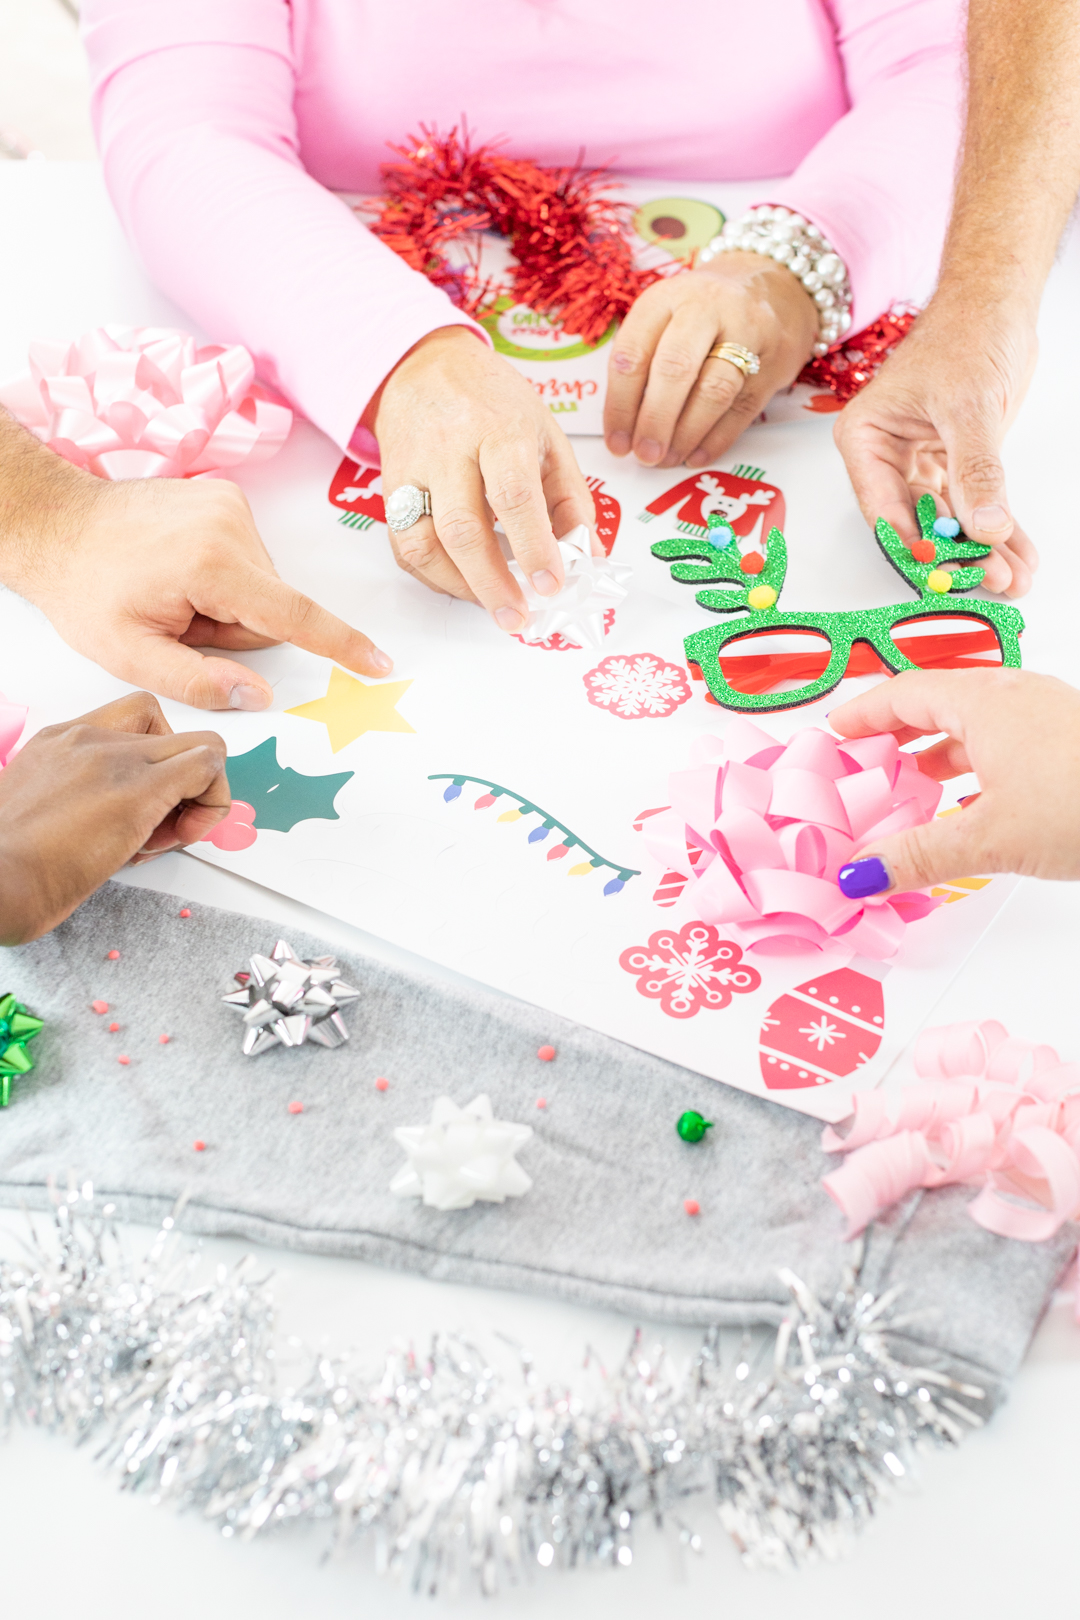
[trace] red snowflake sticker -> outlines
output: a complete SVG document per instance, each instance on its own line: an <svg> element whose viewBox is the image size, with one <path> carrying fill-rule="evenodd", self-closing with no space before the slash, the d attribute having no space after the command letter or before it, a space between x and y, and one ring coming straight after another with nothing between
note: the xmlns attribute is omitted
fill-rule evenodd
<svg viewBox="0 0 1080 1620"><path fill-rule="evenodd" d="M673 1018L693 1018L699 1009L722 1009L729 1004L734 994L747 994L760 987L761 977L755 969L743 963L741 947L720 936L713 925L691 921L680 930L661 930L651 935L647 945L631 947L620 955L620 967L638 977L637 990L646 998L660 1000L662 1010Z"/></svg>
<svg viewBox="0 0 1080 1620"><path fill-rule="evenodd" d="M666 716L691 698L691 691L686 670L648 652L630 655L611 655L583 676L589 701L615 715L628 719Z"/></svg>

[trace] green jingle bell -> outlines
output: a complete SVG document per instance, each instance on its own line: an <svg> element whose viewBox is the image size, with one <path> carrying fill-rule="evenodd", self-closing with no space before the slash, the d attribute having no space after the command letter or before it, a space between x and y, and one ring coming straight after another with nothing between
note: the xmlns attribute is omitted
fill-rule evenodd
<svg viewBox="0 0 1080 1620"><path fill-rule="evenodd" d="M708 1129L713 1128L714 1123L705 1119L698 1111L688 1110L681 1115L676 1124L677 1133L682 1140L689 1143L697 1143L703 1139Z"/></svg>

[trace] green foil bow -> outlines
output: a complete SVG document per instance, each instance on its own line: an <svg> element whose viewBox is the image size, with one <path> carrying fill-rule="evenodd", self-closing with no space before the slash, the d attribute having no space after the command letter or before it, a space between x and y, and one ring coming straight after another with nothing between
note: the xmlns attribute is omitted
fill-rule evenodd
<svg viewBox="0 0 1080 1620"><path fill-rule="evenodd" d="M0 997L0 1107L8 1107L12 1077L27 1074L33 1067L33 1061L26 1050L27 1043L36 1037L43 1027L43 1021L31 1015L11 992Z"/></svg>

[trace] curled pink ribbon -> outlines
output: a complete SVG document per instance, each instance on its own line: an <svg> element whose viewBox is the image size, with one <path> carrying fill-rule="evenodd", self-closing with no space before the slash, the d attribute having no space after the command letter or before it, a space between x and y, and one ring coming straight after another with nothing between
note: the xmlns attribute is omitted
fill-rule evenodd
<svg viewBox="0 0 1080 1620"><path fill-rule="evenodd" d="M850 1237L912 1190L965 1182L981 1188L968 1210L974 1220L992 1233L1025 1241L1043 1241L1080 1212L1080 1063L1062 1063L1055 1049L1013 1038L996 1022L958 1024L925 1030L916 1044L914 1062L921 1080L890 1099L877 1090L858 1095L845 1135L828 1126L821 1137L825 1152L846 1154L842 1167L823 1178L823 1185L847 1218Z"/></svg>
<svg viewBox="0 0 1080 1620"><path fill-rule="evenodd" d="M895 955L908 923L927 914L937 903L922 892L850 900L837 888L837 871L869 842L930 820L940 799L941 786L919 772L915 758L902 752L889 734L839 743L823 730L807 728L785 746L741 716L730 722L723 738L703 737L693 745L690 768L669 777L671 808L650 817L642 829L646 847L665 870L688 877L687 897L702 920L721 926L751 950L773 954L822 949L837 944L877 960Z"/></svg>
<svg viewBox="0 0 1080 1620"><path fill-rule="evenodd" d="M283 445L291 427L292 412L256 383L253 358L242 345L197 347L193 338L175 329L110 326L92 329L70 345L38 341L29 348L30 374L0 388L0 402L56 453L102 478L112 480L152 477L196 477L268 459Z"/></svg>
<svg viewBox="0 0 1080 1620"><path fill-rule="evenodd" d="M29 707L11 702L0 692L0 769L7 764L23 731Z"/></svg>

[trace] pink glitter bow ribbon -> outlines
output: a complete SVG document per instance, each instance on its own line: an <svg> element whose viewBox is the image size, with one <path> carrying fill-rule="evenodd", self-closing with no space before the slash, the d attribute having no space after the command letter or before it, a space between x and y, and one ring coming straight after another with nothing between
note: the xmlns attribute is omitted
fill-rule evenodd
<svg viewBox="0 0 1080 1620"><path fill-rule="evenodd" d="M858 1094L846 1136L827 1126L821 1138L825 1152L847 1154L842 1167L823 1178L823 1184L848 1220L848 1236L855 1236L875 1217L915 1189L967 1182L982 1188L968 1209L975 1222L998 1235L1028 1241L1046 1240L1080 1211L1080 1063L1062 1063L1055 1049L1010 1037L1002 1025L991 1022L958 1024L925 1030L916 1044L914 1062L923 1083L908 1086L891 1099L877 1091Z"/></svg>
<svg viewBox="0 0 1080 1620"><path fill-rule="evenodd" d="M23 731L29 707L11 702L0 692L0 769L7 764Z"/></svg>
<svg viewBox="0 0 1080 1620"><path fill-rule="evenodd" d="M55 452L76 465L109 480L154 477L195 477L270 458L286 442L293 414L256 383L253 357L241 345L197 347L193 338L175 329L107 326L87 332L72 345L39 341L29 347L30 374L0 388L0 402Z"/></svg>
<svg viewBox="0 0 1080 1620"><path fill-rule="evenodd" d="M900 751L893 736L882 735L839 744L826 732L808 727L785 746L741 716L731 721L723 738L703 737L693 745L690 769L670 776L671 808L647 820L642 831L648 850L668 871L689 876L686 895L698 915L761 953L778 954L840 946L879 960L896 954L907 923L925 915L937 904L922 892L850 900L837 887L837 873L866 843L930 820L940 799L941 786L919 772L914 757Z"/></svg>

